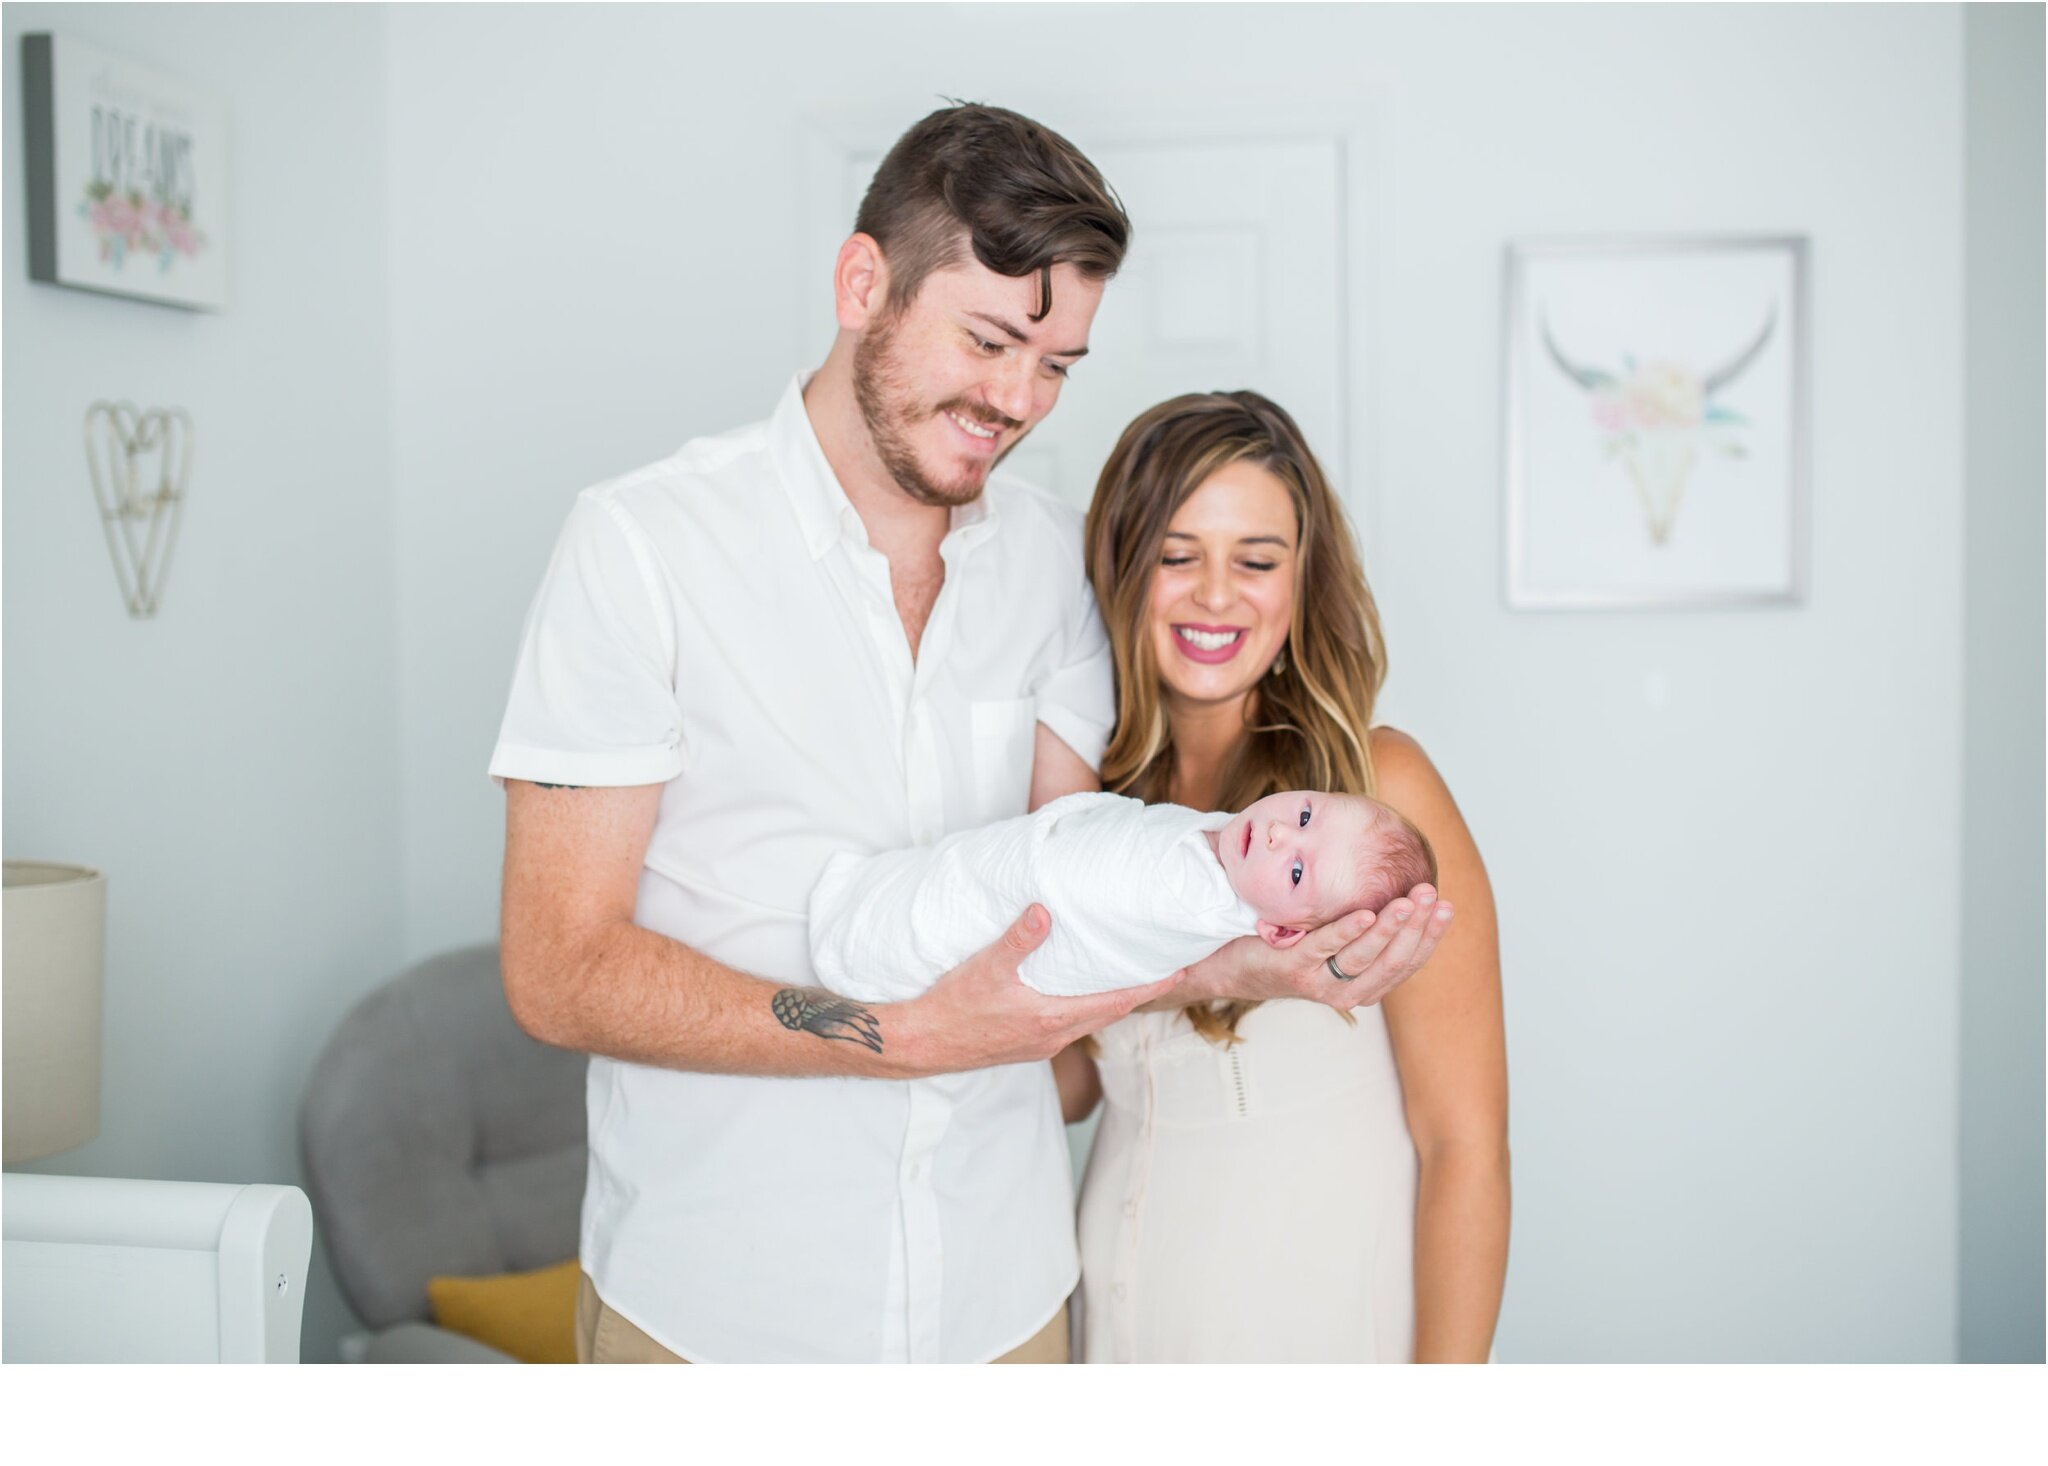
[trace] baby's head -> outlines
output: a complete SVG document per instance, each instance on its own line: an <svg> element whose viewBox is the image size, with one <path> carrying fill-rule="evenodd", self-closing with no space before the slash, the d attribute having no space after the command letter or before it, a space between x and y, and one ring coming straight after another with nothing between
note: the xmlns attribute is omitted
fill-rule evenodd
<svg viewBox="0 0 2048 1466"><path fill-rule="evenodd" d="M1274 946L1290 946L1308 931L1358 909L1378 910L1416 885L1437 880L1435 857L1426 839L1410 821L1389 806L1362 796L1291 790L1260 799L1234 817L1217 835L1218 854L1231 887L1258 913L1260 935Z"/></svg>

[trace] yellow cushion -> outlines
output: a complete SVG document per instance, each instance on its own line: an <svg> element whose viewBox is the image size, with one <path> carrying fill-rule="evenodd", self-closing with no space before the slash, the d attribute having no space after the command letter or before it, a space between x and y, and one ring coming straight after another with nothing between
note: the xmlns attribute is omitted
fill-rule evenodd
<svg viewBox="0 0 2048 1466"><path fill-rule="evenodd" d="M575 1312L580 1270L578 1260L572 1259L533 1271L481 1277L433 1277L425 1285L435 1323L529 1363L575 1363Z"/></svg>

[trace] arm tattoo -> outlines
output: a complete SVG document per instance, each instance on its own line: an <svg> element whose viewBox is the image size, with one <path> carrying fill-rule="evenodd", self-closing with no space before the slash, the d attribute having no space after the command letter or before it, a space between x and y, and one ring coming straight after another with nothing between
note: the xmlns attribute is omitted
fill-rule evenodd
<svg viewBox="0 0 2048 1466"><path fill-rule="evenodd" d="M774 995L770 1005L775 1018L787 1029L812 1033L823 1038L857 1042L876 1054L884 1050L878 1021L867 1007L819 988L785 988Z"/></svg>
<svg viewBox="0 0 2048 1466"><path fill-rule="evenodd" d="M537 787L545 789L579 789L585 786L580 786L565 784L558 784L535 781Z"/></svg>

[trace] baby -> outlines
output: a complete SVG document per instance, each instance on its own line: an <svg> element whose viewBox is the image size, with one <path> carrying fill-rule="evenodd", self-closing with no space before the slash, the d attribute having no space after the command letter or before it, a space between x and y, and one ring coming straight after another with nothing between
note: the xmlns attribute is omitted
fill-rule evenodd
<svg viewBox="0 0 2048 1466"><path fill-rule="evenodd" d="M1289 947L1310 930L1355 909L1377 910L1418 883L1436 880L1435 858L1424 836L1398 812L1368 797L1295 791L1271 795L1234 814L1212 814L1105 793L1070 794L1028 815L947 836L935 844L866 856L841 854L828 861L810 901L810 942L817 982L835 993L869 1003L914 998L946 972L996 939L1033 900L1053 914L1052 934L1021 963L1020 978L1040 993L1074 996L1144 985L1198 961L1237 937L1256 933L1275 947Z"/></svg>

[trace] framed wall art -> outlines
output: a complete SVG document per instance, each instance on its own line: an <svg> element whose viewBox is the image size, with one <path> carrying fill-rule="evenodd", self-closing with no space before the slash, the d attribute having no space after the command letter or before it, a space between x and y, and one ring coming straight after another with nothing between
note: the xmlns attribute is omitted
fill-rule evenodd
<svg viewBox="0 0 2048 1466"><path fill-rule="evenodd" d="M228 301L228 116L221 100L181 79L141 66L71 37L40 33L22 36L22 84L31 279L196 309L222 310Z"/></svg>
<svg viewBox="0 0 2048 1466"><path fill-rule="evenodd" d="M1506 295L1506 592L1510 606L1545 608L1640 608L1787 604L1804 599L1807 549L1806 239L1800 237L1707 237L1520 241L1508 248Z"/></svg>

